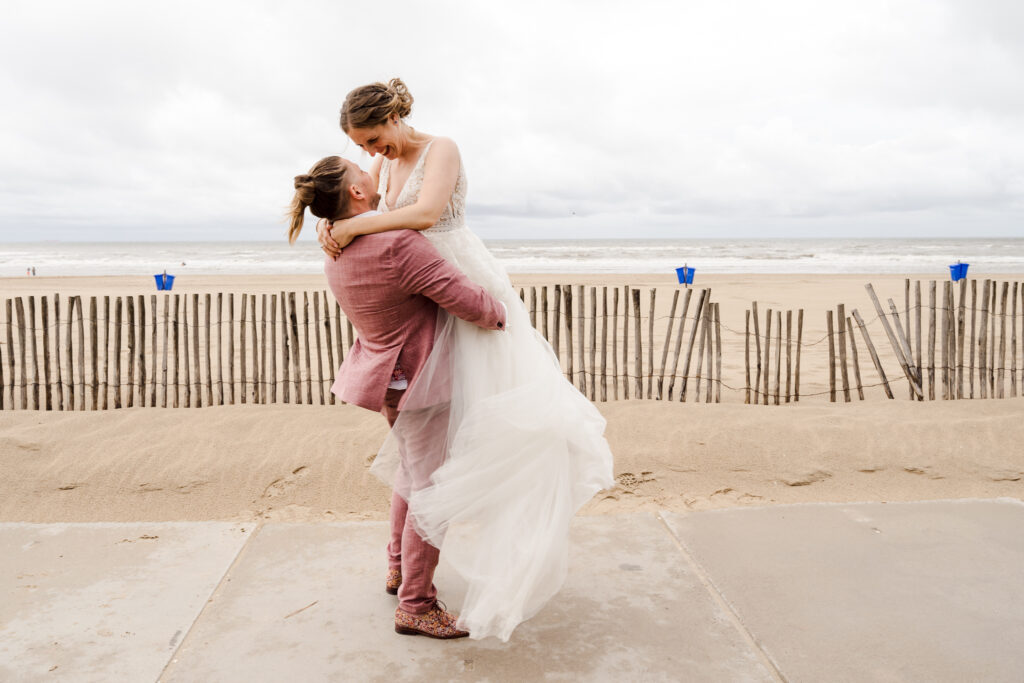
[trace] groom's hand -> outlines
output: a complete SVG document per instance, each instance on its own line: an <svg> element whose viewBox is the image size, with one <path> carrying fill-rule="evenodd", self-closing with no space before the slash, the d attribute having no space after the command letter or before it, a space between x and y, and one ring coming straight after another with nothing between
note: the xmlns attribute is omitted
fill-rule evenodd
<svg viewBox="0 0 1024 683"><path fill-rule="evenodd" d="M318 221L316 229L318 237L318 241L322 249L332 260L336 260L341 253L341 248L334 239L331 234L332 224L329 220L322 218Z"/></svg>

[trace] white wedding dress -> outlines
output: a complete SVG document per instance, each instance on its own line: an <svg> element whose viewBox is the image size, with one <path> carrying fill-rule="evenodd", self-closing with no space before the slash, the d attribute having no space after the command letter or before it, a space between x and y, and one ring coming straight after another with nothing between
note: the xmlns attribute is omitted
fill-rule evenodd
<svg viewBox="0 0 1024 683"><path fill-rule="evenodd" d="M502 266L464 222L466 179L462 168L448 207L434 226L422 232L445 258L509 307L506 333L484 330L441 311L433 352L408 391L404 409L370 470L391 486L399 482L399 492L409 503L409 512L422 537L441 549L442 557L467 581L467 592L457 624L478 639L493 635L507 642L515 626L534 615L561 587L568 571L568 526L576 511L598 491L613 486L613 458L604 436L605 421L593 404L565 379L549 343L531 325L528 313ZM438 416L438 397L446 398L449 390L451 400L443 442L444 462L435 472L398 477L401 434L422 429ZM386 205L390 165L385 158L380 173L381 212L415 204L422 186L428 143L392 208Z"/></svg>

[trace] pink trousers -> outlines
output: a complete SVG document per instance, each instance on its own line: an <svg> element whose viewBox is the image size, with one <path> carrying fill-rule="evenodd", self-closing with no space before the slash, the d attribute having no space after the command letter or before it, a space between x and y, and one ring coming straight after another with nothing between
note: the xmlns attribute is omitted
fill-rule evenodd
<svg viewBox="0 0 1024 683"><path fill-rule="evenodd" d="M402 582L398 592L399 608L408 613L420 614L428 611L435 605L437 590L433 583L433 578L439 557L439 549L423 540L415 530L411 520L408 516L408 503L398 492L393 492L390 511L391 533L387 548L389 569L401 569ZM386 394L383 412L390 426L394 426L398 413L397 406L403 394L402 390L389 389ZM402 445L402 457L406 458L408 450L414 454L425 449L438 450L438 442L428 434L422 434L418 442L409 443L408 439ZM440 460L440 453L426 455ZM398 476L405 476L403 471Z"/></svg>

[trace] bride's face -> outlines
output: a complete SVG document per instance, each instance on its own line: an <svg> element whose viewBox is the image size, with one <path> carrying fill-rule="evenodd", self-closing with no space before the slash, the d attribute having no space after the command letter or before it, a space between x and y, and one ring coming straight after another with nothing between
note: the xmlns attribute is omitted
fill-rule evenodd
<svg viewBox="0 0 1024 683"><path fill-rule="evenodd" d="M390 120L386 123L366 128L353 128L348 134L351 140L355 143L372 157L380 153L388 159L397 158L403 145L400 128L397 121Z"/></svg>

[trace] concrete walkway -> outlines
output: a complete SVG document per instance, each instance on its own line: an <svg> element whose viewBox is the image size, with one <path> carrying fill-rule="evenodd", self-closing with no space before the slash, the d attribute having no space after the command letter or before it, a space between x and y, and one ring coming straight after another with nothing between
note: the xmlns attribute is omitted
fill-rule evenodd
<svg viewBox="0 0 1024 683"><path fill-rule="evenodd" d="M889 504L824 504L582 518L574 520L572 565L566 586L539 615L519 627L508 645L492 640L443 642L393 633L395 598L383 592L384 523L267 524L259 527L221 523L0 524L0 681L467 681L583 680L604 681L1021 681L1024 670L1024 503L1006 499ZM437 579L442 599L457 610L464 588L443 563Z"/></svg>

